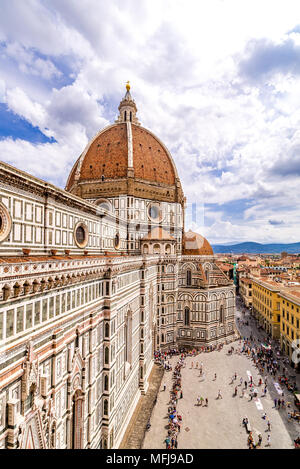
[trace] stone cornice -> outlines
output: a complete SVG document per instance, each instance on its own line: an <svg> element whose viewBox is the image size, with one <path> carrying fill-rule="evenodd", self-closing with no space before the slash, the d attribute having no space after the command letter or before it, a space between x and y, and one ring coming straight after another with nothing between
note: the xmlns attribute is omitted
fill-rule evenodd
<svg viewBox="0 0 300 469"><path fill-rule="evenodd" d="M30 193L35 196L37 195L44 198L46 197L51 198L54 200L72 208L87 212L93 215L97 215L98 211L97 207L81 198L63 190L53 185L26 173L11 166L4 162L0 162L0 180L11 189L11 187L16 187Z"/></svg>

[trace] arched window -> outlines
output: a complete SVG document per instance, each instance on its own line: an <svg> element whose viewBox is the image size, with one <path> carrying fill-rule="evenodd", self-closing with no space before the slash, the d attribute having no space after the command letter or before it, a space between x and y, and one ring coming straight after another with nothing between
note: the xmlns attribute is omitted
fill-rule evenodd
<svg viewBox="0 0 300 469"><path fill-rule="evenodd" d="M191 286L192 282L191 277L191 270L187 270L186 275L186 280L187 286Z"/></svg>
<svg viewBox="0 0 300 469"><path fill-rule="evenodd" d="M105 323L105 336L106 338L109 337L109 324L107 323Z"/></svg>
<svg viewBox="0 0 300 469"><path fill-rule="evenodd" d="M108 415L108 401L106 398L104 401L104 415Z"/></svg>
<svg viewBox="0 0 300 469"><path fill-rule="evenodd" d="M132 112L130 110L130 122L132 122Z"/></svg>
<svg viewBox="0 0 300 469"><path fill-rule="evenodd" d="M127 118L127 112L125 109L124 114L124 119L126 122Z"/></svg>
<svg viewBox="0 0 300 469"><path fill-rule="evenodd" d="M125 321L125 327L124 331L125 339L125 361L129 363L133 362L132 361L132 315L130 311L127 314Z"/></svg>
<svg viewBox="0 0 300 469"><path fill-rule="evenodd" d="M5 301L9 298L11 291L9 286L7 285L5 285L2 290L3 294L3 300ZM1 230L1 226L0 228Z"/></svg>
<svg viewBox="0 0 300 469"><path fill-rule="evenodd" d="M225 322L225 318L224 305L222 305L220 306L219 319L220 323L224 323Z"/></svg>
<svg viewBox="0 0 300 469"><path fill-rule="evenodd" d="M109 348L107 347L105 347L105 364L109 364Z"/></svg>
<svg viewBox="0 0 300 469"><path fill-rule="evenodd" d="M72 437L72 449L82 449L83 445L83 411L84 409L83 396L80 390L76 390L73 399L73 406Z"/></svg>
<svg viewBox="0 0 300 469"><path fill-rule="evenodd" d="M153 250L154 254L160 254L160 245L158 244L154 244Z"/></svg>
<svg viewBox="0 0 300 469"><path fill-rule="evenodd" d="M190 324L190 310L187 306L184 311L184 324L185 326L189 326Z"/></svg>
<svg viewBox="0 0 300 469"><path fill-rule="evenodd" d="M104 377L104 390L107 391L108 391L108 377L106 374Z"/></svg>

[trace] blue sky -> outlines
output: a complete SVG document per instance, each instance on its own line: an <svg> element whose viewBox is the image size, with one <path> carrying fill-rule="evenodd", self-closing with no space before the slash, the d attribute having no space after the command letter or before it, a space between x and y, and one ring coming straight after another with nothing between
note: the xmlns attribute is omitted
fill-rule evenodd
<svg viewBox="0 0 300 469"><path fill-rule="evenodd" d="M213 243L249 241L266 242L300 242L300 212L298 208L300 184L300 4L298 0L259 1L215 0L208 2L173 0L84 0L80 2L76 0L2 0L0 20L0 151L2 160L62 187L72 166L89 141L97 131L115 120L126 81L131 81L133 95L137 104L139 120L165 143L174 158L188 203L186 226L203 234Z"/></svg>

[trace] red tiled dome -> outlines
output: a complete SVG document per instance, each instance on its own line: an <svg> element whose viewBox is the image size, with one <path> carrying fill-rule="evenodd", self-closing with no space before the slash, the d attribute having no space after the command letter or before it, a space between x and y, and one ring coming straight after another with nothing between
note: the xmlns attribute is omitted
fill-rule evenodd
<svg viewBox="0 0 300 469"><path fill-rule="evenodd" d="M184 233L183 240L183 255L213 255L213 250L209 242L204 237L197 233L193 232L190 230L186 233Z"/></svg>
<svg viewBox="0 0 300 469"><path fill-rule="evenodd" d="M164 144L152 133L141 126L136 116L137 108L135 102L130 95L130 87L129 82L126 86L126 93L118 108L120 113L114 124L107 127L101 131L93 138L72 168L66 186L66 190L82 198L96 201L106 197L117 197L122 194L144 198L184 204L184 197L175 165L171 156Z"/></svg>
<svg viewBox="0 0 300 469"><path fill-rule="evenodd" d="M127 177L128 161L128 139L126 123L117 123L101 131L89 144L85 151L76 162L72 169L66 186L66 190L70 190L75 183L99 180L103 177L106 179L118 179ZM175 185L176 169L174 164L167 150L159 140L148 130L140 126L131 123L133 161L134 177L145 181L161 183L168 185Z"/></svg>

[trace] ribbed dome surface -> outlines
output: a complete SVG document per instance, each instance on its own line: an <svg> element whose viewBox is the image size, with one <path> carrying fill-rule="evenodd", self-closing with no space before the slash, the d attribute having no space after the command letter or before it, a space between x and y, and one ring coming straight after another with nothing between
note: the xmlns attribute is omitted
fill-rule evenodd
<svg viewBox="0 0 300 469"><path fill-rule="evenodd" d="M70 190L75 182L98 180L104 177L106 179L118 179L127 177L129 144L126 123L118 123L99 133L91 142L83 154L83 158L78 160L71 171L67 185L65 190ZM174 165L170 158L166 149L156 137L146 129L131 123L134 178L145 180L145 181L163 183L169 185L175 185L175 172Z"/></svg>
<svg viewBox="0 0 300 469"><path fill-rule="evenodd" d="M193 232L190 230L184 234L183 241L183 255L213 255L213 250L209 242L204 237L197 233Z"/></svg>

